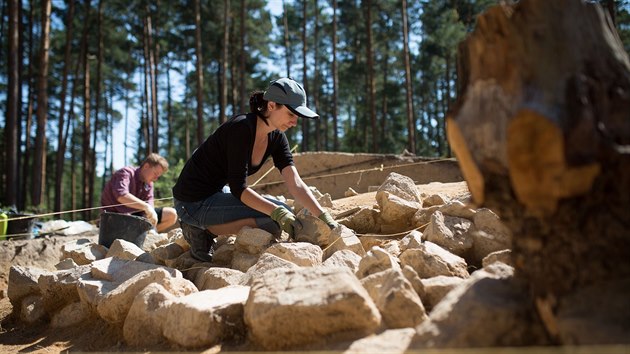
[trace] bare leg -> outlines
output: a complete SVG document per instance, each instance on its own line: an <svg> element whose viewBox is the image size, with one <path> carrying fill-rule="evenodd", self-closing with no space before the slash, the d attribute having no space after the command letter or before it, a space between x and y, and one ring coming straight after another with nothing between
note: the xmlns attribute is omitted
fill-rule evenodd
<svg viewBox="0 0 630 354"><path fill-rule="evenodd" d="M237 234L242 228L246 226L254 228L257 227L256 223L254 218L249 218L247 219L242 219L233 221L228 223L216 225L212 225L207 228L210 232L216 235L220 235Z"/></svg>
<svg viewBox="0 0 630 354"><path fill-rule="evenodd" d="M170 207L164 207L162 210L162 216L161 221L156 227L158 233L164 232L166 230L173 226L177 220L177 214L175 209Z"/></svg>

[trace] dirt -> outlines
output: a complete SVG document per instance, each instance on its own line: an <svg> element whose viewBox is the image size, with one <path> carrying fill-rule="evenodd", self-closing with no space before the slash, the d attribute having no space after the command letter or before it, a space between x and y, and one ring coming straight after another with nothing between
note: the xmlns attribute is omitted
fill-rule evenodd
<svg viewBox="0 0 630 354"><path fill-rule="evenodd" d="M123 340L121 328L112 326L102 320L96 319L69 328L52 328L47 323L25 324L12 316L12 306L7 296L7 285L9 269L12 265L29 266L52 270L61 257L61 247L64 243L80 238L89 238L97 242L97 235L86 234L75 236L56 236L30 240L0 241L0 353L57 353L69 351L131 352L144 351L182 351L181 348L174 348L169 345L158 348L133 348L126 345ZM465 200L470 196L465 182L442 183L435 182L418 186L420 192L429 195L440 193L455 199ZM359 206L370 207L376 204L375 191L335 200L332 211L335 216ZM203 353L232 350L229 348L213 347Z"/></svg>

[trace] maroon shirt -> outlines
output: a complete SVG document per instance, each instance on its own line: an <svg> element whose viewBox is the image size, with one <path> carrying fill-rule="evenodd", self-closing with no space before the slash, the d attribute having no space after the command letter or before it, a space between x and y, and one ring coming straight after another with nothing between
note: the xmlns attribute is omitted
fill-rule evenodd
<svg viewBox="0 0 630 354"><path fill-rule="evenodd" d="M115 172L111 179L106 184L101 197L101 205L104 206L121 204L117 199L121 196L129 193L153 206L154 204L154 193L153 183L146 183L140 180L140 167L126 166ZM131 208L127 206L117 206L113 207L104 208L105 212L130 213L140 211L137 209Z"/></svg>

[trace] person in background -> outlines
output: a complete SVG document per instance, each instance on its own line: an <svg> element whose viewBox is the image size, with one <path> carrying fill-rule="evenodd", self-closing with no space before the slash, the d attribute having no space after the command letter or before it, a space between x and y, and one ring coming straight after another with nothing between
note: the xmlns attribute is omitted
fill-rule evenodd
<svg viewBox="0 0 630 354"><path fill-rule="evenodd" d="M161 175L167 171L169 166L167 160L163 157L155 153L151 153L145 159L139 167L129 166L124 167L115 172L104 188L101 198L101 203L105 212L112 212L142 216L147 218L156 228L157 232L163 232L175 224L177 220L177 215L175 209L171 207L154 208L154 183Z"/></svg>
<svg viewBox="0 0 630 354"><path fill-rule="evenodd" d="M283 230L293 237L297 228L301 227L290 207L273 198L262 196L247 186L246 177L256 173L270 156L292 196L312 214L327 223L332 229L338 226L330 214L321 207L306 184L301 179L293 161L285 131L298 124L298 119L318 119L318 115L306 106L306 93L300 84L288 77L272 81L266 91L253 92L250 98L250 113L236 115L224 123L197 148L182 170L173 189L174 204L178 215L184 237L191 246L191 256L202 261L211 261L214 250L214 239L218 235L235 234L245 226L263 229L278 237Z"/></svg>

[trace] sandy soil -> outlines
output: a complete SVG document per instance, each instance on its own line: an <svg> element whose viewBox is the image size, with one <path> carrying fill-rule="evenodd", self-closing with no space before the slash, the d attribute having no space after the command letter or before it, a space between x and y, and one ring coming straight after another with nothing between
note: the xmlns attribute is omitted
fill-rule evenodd
<svg viewBox="0 0 630 354"><path fill-rule="evenodd" d="M94 320L72 327L59 329L50 327L45 323L27 325L12 317L12 306L6 295L9 267L13 265L33 266L53 270L61 255L60 248L64 243L77 238L91 238L97 240L97 235L83 235L70 237L53 237L24 241L0 241L0 353L58 353L67 351L76 352L94 352L167 351L181 351L181 348L174 348L169 346L157 348L131 348L124 343L121 328L112 326L101 320ZM465 182L445 183L435 182L418 186L420 192L429 195L440 193L459 200L468 200L469 194ZM375 191L335 200L332 212L336 215L360 206L369 207L376 204ZM243 348L225 348L213 347L203 353L238 350Z"/></svg>

